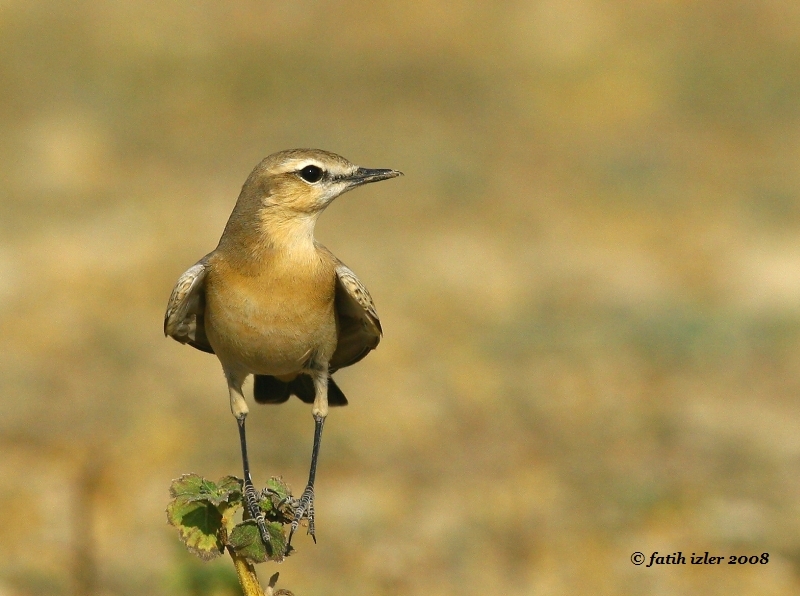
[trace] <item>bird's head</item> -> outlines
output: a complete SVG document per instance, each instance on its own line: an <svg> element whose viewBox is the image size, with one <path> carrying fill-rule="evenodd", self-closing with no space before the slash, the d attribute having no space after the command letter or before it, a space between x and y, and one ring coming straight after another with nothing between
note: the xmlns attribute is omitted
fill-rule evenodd
<svg viewBox="0 0 800 596"><path fill-rule="evenodd" d="M401 172L389 169L369 169L358 167L340 156L326 151L309 149L297 149L278 152L267 157L254 169L246 181L220 241L219 248L235 255L240 254L243 246L249 247L252 255L265 247L307 252L313 249L313 233L317 216L338 196L358 186L399 176Z"/></svg>
<svg viewBox="0 0 800 596"><path fill-rule="evenodd" d="M318 214L338 196L360 185L400 176L401 172L390 169L369 169L356 166L337 154L315 149L297 149L278 152L264 159L255 169L246 182L245 187L251 186L258 194L263 207L308 214Z"/></svg>

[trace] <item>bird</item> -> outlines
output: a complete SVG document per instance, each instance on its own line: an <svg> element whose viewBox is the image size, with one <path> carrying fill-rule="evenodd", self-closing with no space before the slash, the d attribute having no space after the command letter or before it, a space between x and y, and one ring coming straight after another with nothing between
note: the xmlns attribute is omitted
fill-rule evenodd
<svg viewBox="0 0 800 596"><path fill-rule="evenodd" d="M216 248L180 276L170 296L164 319L164 335L218 357L227 383L231 411L237 421L243 470L243 498L248 515L256 522L262 541L268 546L270 540L252 480L247 449L245 422L249 409L243 393L243 382L254 375L253 397L257 403L282 404L293 395L312 406L314 434L308 482L296 505L285 552L302 518L307 518L308 532L316 543L314 516L314 487L323 427L330 407L347 405L347 398L331 377L337 370L357 363L378 346L384 332L369 291L351 270L313 236L318 217L335 198L359 186L403 175L398 170L362 168L334 153L317 149L292 149L275 153L263 159L246 179Z"/></svg>

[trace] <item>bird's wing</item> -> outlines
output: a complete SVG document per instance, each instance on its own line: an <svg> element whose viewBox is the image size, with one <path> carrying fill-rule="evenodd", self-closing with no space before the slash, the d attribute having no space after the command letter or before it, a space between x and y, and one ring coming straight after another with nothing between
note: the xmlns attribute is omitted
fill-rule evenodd
<svg viewBox="0 0 800 596"><path fill-rule="evenodd" d="M168 303L164 321L164 333L181 343L188 344L200 350L210 353L214 353L205 333L204 324L205 296L205 280L208 269L207 263L209 255L206 256L186 271L178 280L172 292Z"/></svg>
<svg viewBox="0 0 800 596"><path fill-rule="evenodd" d="M330 362L331 372L358 362L377 346L382 336L381 324L372 299L367 289L350 269L337 259L336 274L336 293L335 302L338 324L338 344Z"/></svg>

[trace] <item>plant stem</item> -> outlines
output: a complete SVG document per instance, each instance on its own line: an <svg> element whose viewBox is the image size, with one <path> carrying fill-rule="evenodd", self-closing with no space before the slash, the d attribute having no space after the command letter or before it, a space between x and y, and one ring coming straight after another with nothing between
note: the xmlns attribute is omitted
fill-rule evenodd
<svg viewBox="0 0 800 596"><path fill-rule="evenodd" d="M232 547L228 547L228 551L233 561L240 585L243 591L244 596L266 596L257 578L254 566L243 557L237 555Z"/></svg>

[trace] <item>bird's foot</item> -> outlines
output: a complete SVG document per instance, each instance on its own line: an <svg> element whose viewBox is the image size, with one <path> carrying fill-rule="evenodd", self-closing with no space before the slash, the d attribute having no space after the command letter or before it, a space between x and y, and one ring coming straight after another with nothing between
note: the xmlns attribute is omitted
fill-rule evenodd
<svg viewBox="0 0 800 596"><path fill-rule="evenodd" d="M273 496L281 496L275 489L268 487L264 487L261 492L261 499L267 499ZM281 505L285 500L285 499L281 501Z"/></svg>
<svg viewBox="0 0 800 596"><path fill-rule="evenodd" d="M250 518L256 522L261 538L265 545L270 545L270 537L266 528L264 515L258 503L260 500L252 483L249 479L244 482L244 490L243 494L246 510Z"/></svg>
<svg viewBox="0 0 800 596"><path fill-rule="evenodd" d="M287 544L287 552L290 546L293 534L297 529L301 520L305 517L308 521L308 529L307 533L311 535L316 544L314 517L314 486L309 484L305 489L301 497L296 503L294 519L291 524L291 527Z"/></svg>

